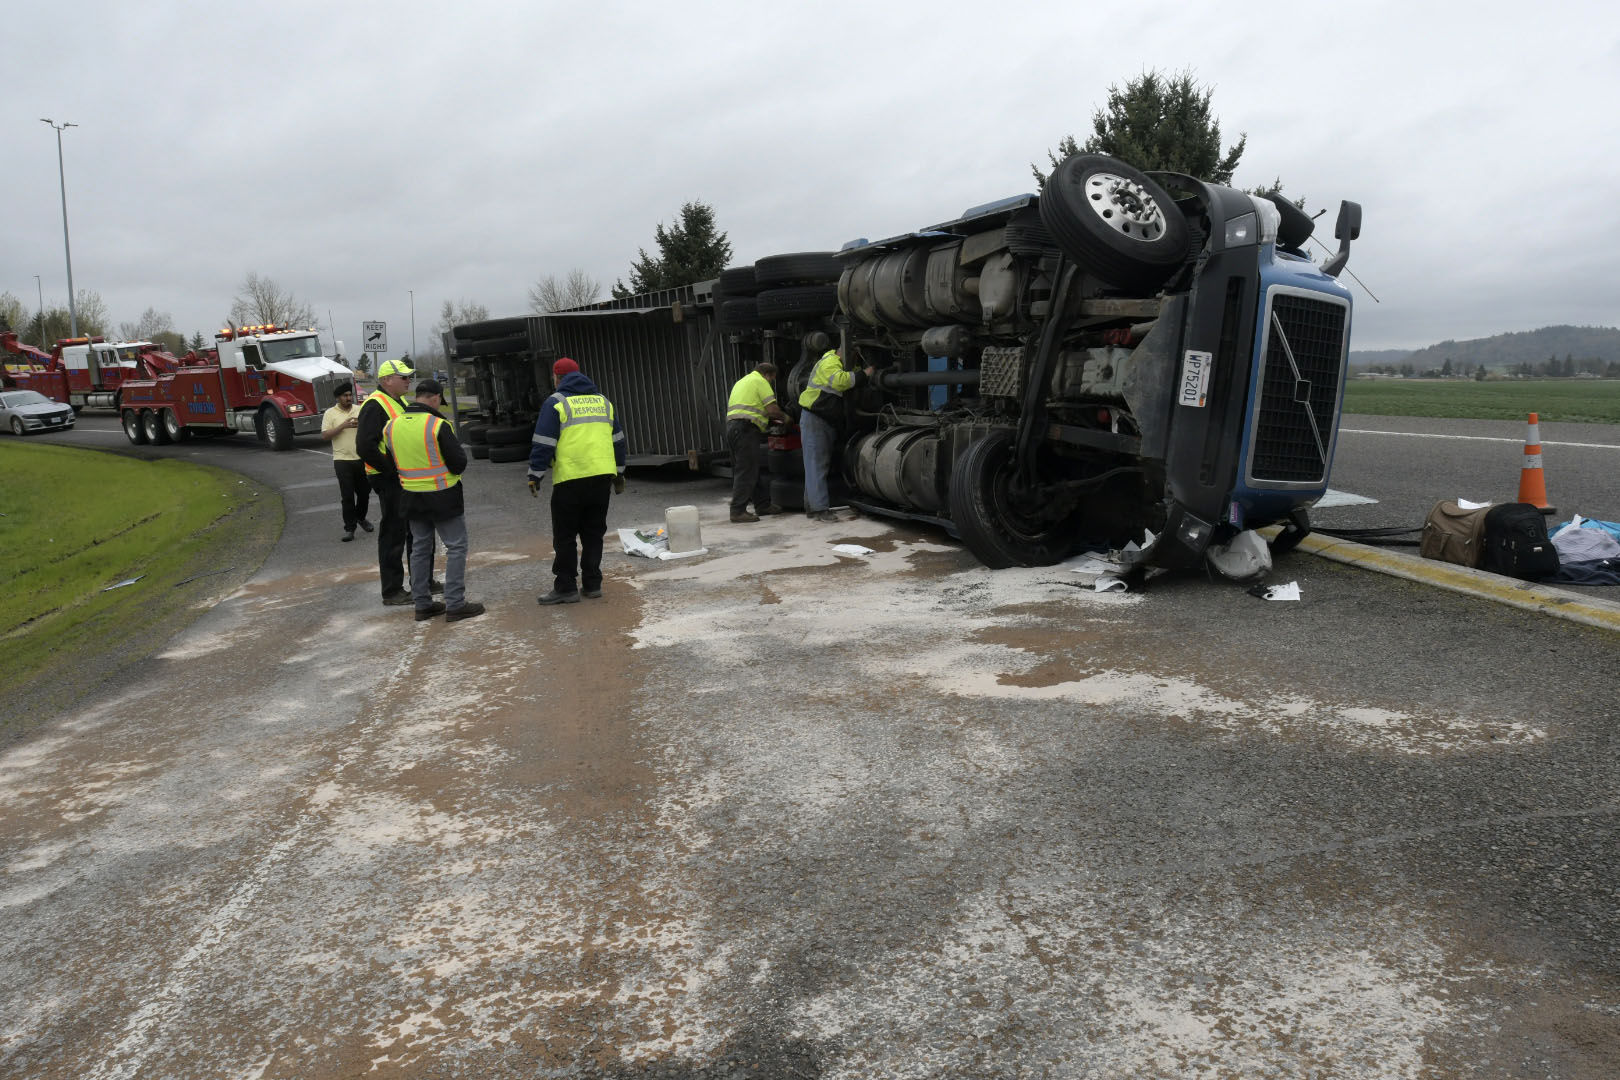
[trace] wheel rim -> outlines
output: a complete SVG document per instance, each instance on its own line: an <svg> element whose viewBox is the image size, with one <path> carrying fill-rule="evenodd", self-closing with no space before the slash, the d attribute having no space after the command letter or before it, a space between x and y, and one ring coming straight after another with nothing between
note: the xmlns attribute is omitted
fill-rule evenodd
<svg viewBox="0 0 1620 1080"><path fill-rule="evenodd" d="M158 419L155 414L148 413L143 416L143 424L149 440L155 441L159 433Z"/></svg>
<svg viewBox="0 0 1620 1080"><path fill-rule="evenodd" d="M1145 243L1155 241L1164 234L1167 226L1164 213L1154 196L1134 180L1112 173L1098 171L1085 179L1086 203L1108 228L1132 240Z"/></svg>
<svg viewBox="0 0 1620 1080"><path fill-rule="evenodd" d="M23 434L23 427L20 420L16 418L12 418L10 425L12 432L19 436Z"/></svg>
<svg viewBox="0 0 1620 1080"><path fill-rule="evenodd" d="M177 438L180 434L180 426L175 415L172 411L165 411L163 417L163 425L166 431L171 438Z"/></svg>
<svg viewBox="0 0 1620 1080"><path fill-rule="evenodd" d="M125 430L126 436L133 440L139 434L140 428L138 419L133 412L125 412L123 416L123 425Z"/></svg>

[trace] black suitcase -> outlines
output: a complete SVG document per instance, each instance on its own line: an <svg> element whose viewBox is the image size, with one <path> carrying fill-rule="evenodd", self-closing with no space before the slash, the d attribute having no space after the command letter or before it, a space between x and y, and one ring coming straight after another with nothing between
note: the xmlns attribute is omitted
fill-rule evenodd
<svg viewBox="0 0 1620 1080"><path fill-rule="evenodd" d="M1560 567L1557 552L1549 537L1543 516L1535 506L1527 503L1509 503L1490 508L1485 514L1481 568L1496 573L1528 580L1537 580L1556 575Z"/></svg>

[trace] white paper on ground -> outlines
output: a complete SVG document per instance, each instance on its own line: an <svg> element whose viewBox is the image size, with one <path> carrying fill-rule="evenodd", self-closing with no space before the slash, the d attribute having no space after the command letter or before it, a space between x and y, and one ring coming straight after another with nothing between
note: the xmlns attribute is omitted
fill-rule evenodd
<svg viewBox="0 0 1620 1080"><path fill-rule="evenodd" d="M661 551L655 556L660 560L668 560L685 558L707 554L707 547L702 547L694 550L679 552Z"/></svg>
<svg viewBox="0 0 1620 1080"><path fill-rule="evenodd" d="M1459 498L1455 501L1461 510L1471 510L1485 508L1492 505L1490 501L1480 502L1476 502L1467 499Z"/></svg>
<svg viewBox="0 0 1620 1080"><path fill-rule="evenodd" d="M642 539L634 529L619 529L618 533L624 552L629 555L650 558L658 558L667 554L667 539L662 539L652 542ZM696 554L696 552L686 554Z"/></svg>
<svg viewBox="0 0 1620 1080"><path fill-rule="evenodd" d="M873 549L858 545L852 544L839 544L832 546L832 550L839 555L854 556L864 556L876 553Z"/></svg>
<svg viewBox="0 0 1620 1080"><path fill-rule="evenodd" d="M1266 587L1262 598L1269 601L1300 600L1301 596L1297 582L1288 582L1288 583Z"/></svg>

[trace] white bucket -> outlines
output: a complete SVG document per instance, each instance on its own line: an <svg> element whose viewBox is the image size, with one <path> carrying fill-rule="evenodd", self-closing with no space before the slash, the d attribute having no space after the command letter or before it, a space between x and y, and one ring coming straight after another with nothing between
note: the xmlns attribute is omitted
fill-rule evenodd
<svg viewBox="0 0 1620 1080"><path fill-rule="evenodd" d="M672 554L695 551L702 547L698 510L695 506L685 505L667 508L665 525L668 542L668 551Z"/></svg>

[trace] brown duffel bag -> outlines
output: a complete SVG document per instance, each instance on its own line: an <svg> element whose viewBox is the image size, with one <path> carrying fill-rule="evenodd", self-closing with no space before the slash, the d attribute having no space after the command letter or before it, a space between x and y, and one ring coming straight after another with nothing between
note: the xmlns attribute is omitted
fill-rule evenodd
<svg viewBox="0 0 1620 1080"><path fill-rule="evenodd" d="M1423 557L1478 568L1482 562L1485 516L1489 508L1463 509L1454 501L1443 501L1436 504L1429 513L1423 526L1419 552Z"/></svg>

